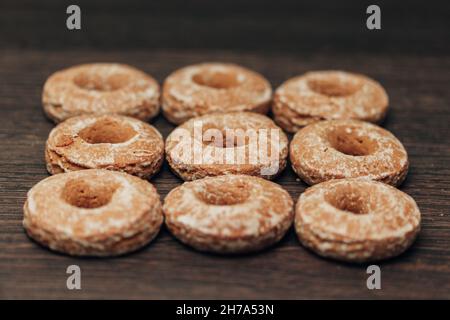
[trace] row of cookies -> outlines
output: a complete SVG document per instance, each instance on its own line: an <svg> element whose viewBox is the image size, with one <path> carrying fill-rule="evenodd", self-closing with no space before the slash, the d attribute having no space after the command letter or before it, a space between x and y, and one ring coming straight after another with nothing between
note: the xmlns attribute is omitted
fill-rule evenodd
<svg viewBox="0 0 450 320"><path fill-rule="evenodd" d="M270 82L259 73L237 65L221 63L205 63L184 67L170 74L164 82L161 95L159 86L155 79L141 71L127 65L117 64L96 63L76 66L55 73L49 77L44 86L42 100L45 112L54 122L60 122L71 117L83 114L121 114L147 121L157 115L161 104L164 116L173 124L180 124L191 118L211 113L223 112L248 111L266 114L269 110L272 102L272 110L275 120L284 130L293 133L305 125L321 120L340 119L356 119L372 122L380 122L385 116L388 106L388 97L382 86L375 81L363 75L340 71L322 71L310 72L290 79L277 88L273 97Z"/></svg>
<svg viewBox="0 0 450 320"><path fill-rule="evenodd" d="M230 112L226 113L205 115L191 119L174 129L169 135L164 143L162 136L153 126L137 119L118 115L88 115L73 117L59 124L50 132L46 145L45 153L48 171L52 174L90 168L108 169L126 172L147 179L159 171L163 163L164 155L173 172L186 181L225 174L245 174L272 179L281 173L286 166L289 152L292 167L302 180L311 185L332 179L364 177L398 186L405 179L409 165L407 152L399 140L389 132L373 124L355 120L333 120L316 122L300 130L293 138L290 144L286 135L270 118L260 114L248 112ZM250 141L250 135L255 132L255 139ZM263 151L270 151L270 156Z"/></svg>
<svg viewBox="0 0 450 320"><path fill-rule="evenodd" d="M171 233L182 242L198 250L223 254L231 254L254 252L271 246L280 240L294 222L297 235L304 246L323 256L350 262L366 262L394 257L404 252L414 241L420 229L420 211L411 197L395 188L384 183L363 179L335 179L315 185L300 195L294 210L292 197L280 185L262 178L246 175L225 175L204 178L184 183L170 191L162 205L156 189L147 181L125 173L101 169L89 169L54 175L39 182L29 191L24 206L24 227L30 237L53 250L73 255L90 256L115 256L131 252L144 246L154 239L164 221Z"/></svg>

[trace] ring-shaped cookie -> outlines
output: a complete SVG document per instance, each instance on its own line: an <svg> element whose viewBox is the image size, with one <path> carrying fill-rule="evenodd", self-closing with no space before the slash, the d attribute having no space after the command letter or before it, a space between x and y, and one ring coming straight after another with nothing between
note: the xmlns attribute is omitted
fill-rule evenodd
<svg viewBox="0 0 450 320"><path fill-rule="evenodd" d="M301 195L296 206L295 226L297 234L302 244L322 256L350 262L364 262L380 260L396 256L405 251L413 242L420 230L421 215L416 203L409 195L393 187L380 182L360 179L342 179L324 182L309 188Z"/></svg>
<svg viewBox="0 0 450 320"><path fill-rule="evenodd" d="M222 63L205 63L196 65L187 66L172 73L164 82L162 96L162 107L163 113L168 120L175 124L180 124L191 118L210 113L217 113L239 111L251 111L266 114L268 111L272 93L271 85L262 75L238 65Z"/></svg>
<svg viewBox="0 0 450 320"><path fill-rule="evenodd" d="M355 119L378 123L384 118L388 107L388 97L382 86L377 82L363 75L340 71L314 71L288 80L275 91L272 109L275 120L282 128L289 132L294 133L304 126L320 120L343 119Z"/></svg>
<svg viewBox="0 0 450 320"><path fill-rule="evenodd" d="M44 86L42 98L44 110L47 116L55 122L60 122L71 117L86 114L120 114L140 119L145 121L156 116L159 111L159 105L160 89L158 84L152 77L137 69L127 65L112 63L94 63L76 66L56 72L49 77Z"/></svg>
<svg viewBox="0 0 450 320"><path fill-rule="evenodd" d="M173 190L165 197L163 208L166 224L171 233L184 243L193 247L198 250L225 254L232 253L254 252L270 246L280 240L288 230L293 220L293 202L291 197L281 186L261 178L243 175L225 175L227 176L210 177L190 182L186 182Z"/></svg>
<svg viewBox="0 0 450 320"><path fill-rule="evenodd" d="M149 178L161 169L164 157L164 143L161 135L153 126L134 118L116 115L105 115L99 116L85 115L71 118L57 125L50 133L46 145L45 153L48 171L52 174L84 169L104 169L122 171L144 178Z"/></svg>
<svg viewBox="0 0 450 320"><path fill-rule="evenodd" d="M23 224L29 236L50 249L72 255L93 256L112 256L119 255L133 251L149 243L157 234L163 221L160 198L156 190L149 182L124 173L105 170L92 169L55 175L41 181L30 189L24 207L24 217Z"/></svg>
<svg viewBox="0 0 450 320"><path fill-rule="evenodd" d="M284 132L269 118L260 114L249 112L231 112L233 113L212 114L190 119L175 129L166 139L166 158L172 170L180 177L185 180L193 180L209 176L215 176L227 174L246 174L271 179L278 175L286 166L288 151L288 140Z"/></svg>
<svg viewBox="0 0 450 320"><path fill-rule="evenodd" d="M297 132L290 144L290 158L293 170L297 173L302 180L311 185L332 179L351 178L361 177L384 182L396 186L400 185L406 177L409 165L407 152L399 140L387 130L370 123L354 120L332 120L318 122L310 125Z"/></svg>

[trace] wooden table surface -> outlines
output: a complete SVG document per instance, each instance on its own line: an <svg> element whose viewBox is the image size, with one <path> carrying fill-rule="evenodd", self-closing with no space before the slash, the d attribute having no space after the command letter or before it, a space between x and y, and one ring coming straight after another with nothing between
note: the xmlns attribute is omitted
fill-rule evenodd
<svg viewBox="0 0 450 320"><path fill-rule="evenodd" d="M216 44L211 47L160 48L147 46L122 48L116 44L109 46L67 46L28 44L25 37L10 45L0 44L0 253L0 298L49 298L222 299L399 298L450 298L450 105L450 58L447 51L411 49L405 45L402 50L347 50L324 47L320 50L300 50L286 46L286 50L224 47ZM323 259L301 247L292 228L279 244L261 253L235 257L228 257L199 253L178 242L163 228L156 240L138 252L114 259L75 258L51 252L27 238L22 227L22 207L28 190L47 175L43 153L47 135L54 125L43 114L40 100L43 82L53 71L78 63L104 61L129 63L151 74L161 82L174 69L193 63L218 60L238 63L263 73L275 87L289 77L314 69L342 69L367 74L382 83L390 97L390 110L383 126L394 133L404 144L409 154L411 166L407 179L400 188L416 200L422 212L422 230L418 239L405 254L379 264L382 274L382 290L368 290L366 286L366 265L350 265ZM165 163L162 171L152 180L162 197L182 182L169 171ZM287 189L295 200L306 188L289 167L275 181ZM82 272L82 290L66 290L66 267L73 264L80 265ZM160 115L152 123L166 137L173 127ZM429 45L440 43L422 36ZM18 34L26 34L22 27L18 26ZM8 21L4 11L0 14Z"/></svg>

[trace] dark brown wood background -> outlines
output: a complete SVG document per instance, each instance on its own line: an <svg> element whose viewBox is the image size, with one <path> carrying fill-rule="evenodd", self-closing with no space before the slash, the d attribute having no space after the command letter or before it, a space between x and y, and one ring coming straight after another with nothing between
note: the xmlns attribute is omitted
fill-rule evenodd
<svg viewBox="0 0 450 320"><path fill-rule="evenodd" d="M82 9L82 31L68 31L65 27L65 9L70 2L62 1L1 0L0 12L0 298L114 298L167 299L265 298L278 299L340 298L450 298L450 135L449 131L450 105L449 7L443 3L417 1L397 3L378 1L382 9L382 31L368 31L365 27L365 10L369 1L313 1L302 4L298 1L191 1L149 1L145 4L137 1L77 1ZM23 204L28 189L46 176L43 153L45 140L53 125L42 113L40 99L43 82L53 71L78 63L100 61L121 62L133 65L153 75L161 82L173 70L188 64L206 61L230 61L255 69L268 77L274 87L291 76L313 69L341 69L364 73L380 81L389 93L391 109L384 125L402 141L409 152L411 167L408 177L401 189L415 198L423 214L423 227L417 242L403 256L380 263L382 274L382 290L367 290L366 285L366 265L350 265L322 259L301 247L293 230L275 247L257 254L235 257L226 257L199 253L179 243L164 228L153 243L136 253L113 259L79 259L51 252L28 239L21 226ZM152 180L162 197L181 182L166 167ZM296 200L306 186L297 180L289 167L276 181L285 187ZM66 290L66 267L73 263L82 268L82 291ZM152 123L166 136L174 128L160 116Z"/></svg>

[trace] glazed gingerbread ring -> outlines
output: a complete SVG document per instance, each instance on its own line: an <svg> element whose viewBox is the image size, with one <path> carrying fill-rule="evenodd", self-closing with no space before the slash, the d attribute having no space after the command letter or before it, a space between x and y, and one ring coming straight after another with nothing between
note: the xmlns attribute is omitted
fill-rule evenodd
<svg viewBox="0 0 450 320"><path fill-rule="evenodd" d="M366 122L354 120L332 120L318 122L310 125L297 132L290 144L290 158L293 169L301 179L310 185L333 179L350 178L358 177L381 181L394 186L400 185L406 177L409 165L407 152L401 143L393 134L382 128Z"/></svg>
<svg viewBox="0 0 450 320"><path fill-rule="evenodd" d="M294 133L304 126L320 120L343 119L355 119L373 122L380 122L385 116L388 106L388 97L382 86L377 82L365 76L341 71L315 71L290 79L284 83L276 90L272 109L276 122L286 131Z"/></svg>
<svg viewBox="0 0 450 320"><path fill-rule="evenodd" d="M251 111L266 114L268 111L272 93L271 85L262 75L238 65L221 63L204 63L196 65L187 66L172 73L164 82L162 96L162 105L163 113L168 120L175 124L180 124L191 118L206 114L239 111Z"/></svg>
<svg viewBox="0 0 450 320"><path fill-rule="evenodd" d="M322 256L349 262L366 262L384 259L396 256L402 253L412 244L420 229L421 214L414 200L402 191L380 182L358 179L343 179L324 182L307 189L300 197L296 207L295 226L297 234L302 244Z"/></svg>
<svg viewBox="0 0 450 320"><path fill-rule="evenodd" d="M234 113L211 114L189 120L174 130L166 139L166 158L173 172L184 180L193 180L209 176L215 176L227 174L246 174L271 179L278 175L286 167L288 152L288 139L282 130L269 118L260 114L249 112L232 112Z"/></svg>
<svg viewBox="0 0 450 320"><path fill-rule="evenodd" d="M164 200L163 210L166 224L171 233L184 243L193 247L198 250L225 254L251 252L257 251L267 247L279 241L286 233L293 221L293 202L289 194L277 184L257 177L242 175L225 175L227 176L210 177L185 183L171 191Z"/></svg>
<svg viewBox="0 0 450 320"><path fill-rule="evenodd" d="M144 178L149 178L161 169L164 157L164 143L161 135L153 126L133 118L116 115L105 115L99 116L85 115L71 118L57 125L50 133L46 145L45 153L48 172L53 174L84 169L104 169L122 171Z"/></svg>
<svg viewBox="0 0 450 320"><path fill-rule="evenodd" d="M109 114L114 113L134 117L145 121L156 116L159 111L159 101L160 91L158 83L150 76L139 70L127 65L111 63L97 63L80 65L56 72L49 77L44 86L42 100L45 113L51 119L56 122L60 122L71 117L86 114Z"/></svg>
<svg viewBox="0 0 450 320"><path fill-rule="evenodd" d="M149 243L157 234L163 221L161 203L157 191L149 182L124 173L105 170L93 169L55 175L42 180L29 191L24 207L24 217L23 224L26 231L31 238L53 250L71 255L94 256L112 256L119 255L133 251Z"/></svg>

